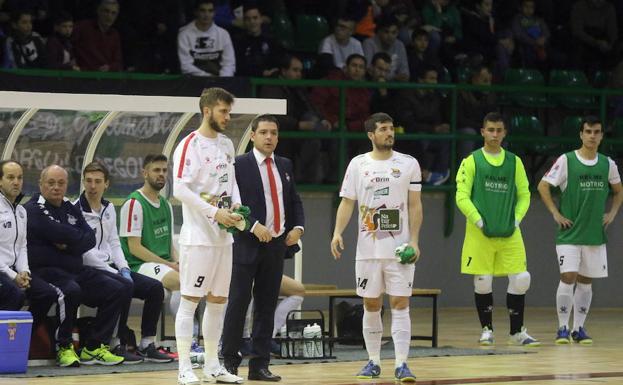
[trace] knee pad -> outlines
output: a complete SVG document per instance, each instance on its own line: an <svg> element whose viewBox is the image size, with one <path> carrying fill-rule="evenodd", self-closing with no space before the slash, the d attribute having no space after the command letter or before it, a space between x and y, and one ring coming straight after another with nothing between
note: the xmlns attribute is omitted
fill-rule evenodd
<svg viewBox="0 0 623 385"><path fill-rule="evenodd" d="M515 295L522 295L526 293L530 286L531 278L530 273L526 271L521 273L510 275L508 276L509 280L508 288L507 293Z"/></svg>
<svg viewBox="0 0 623 385"><path fill-rule="evenodd" d="M492 287L493 277L490 275L475 275L474 278L474 286L476 294L488 294L492 292Z"/></svg>

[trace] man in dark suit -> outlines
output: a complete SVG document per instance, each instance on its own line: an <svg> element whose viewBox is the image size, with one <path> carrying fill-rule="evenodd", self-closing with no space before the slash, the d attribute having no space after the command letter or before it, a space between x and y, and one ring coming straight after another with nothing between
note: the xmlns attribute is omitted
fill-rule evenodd
<svg viewBox="0 0 623 385"><path fill-rule="evenodd" d="M281 377L270 372L268 368L274 316L283 270L283 260L289 246L295 246L303 233L304 217L302 203L295 187L292 164L289 159L275 155L274 151L278 141L278 121L272 115L260 115L253 120L251 139L254 144L253 150L236 158L235 169L242 204L251 208L250 222L251 228L236 235L234 239L233 258L233 266L228 305L225 317L222 351L225 365L229 372L236 374L241 358L238 352L242 343L242 337L245 315L252 293L254 300L254 308L252 338L252 348L253 354L249 362L249 380L272 381L280 381Z"/></svg>

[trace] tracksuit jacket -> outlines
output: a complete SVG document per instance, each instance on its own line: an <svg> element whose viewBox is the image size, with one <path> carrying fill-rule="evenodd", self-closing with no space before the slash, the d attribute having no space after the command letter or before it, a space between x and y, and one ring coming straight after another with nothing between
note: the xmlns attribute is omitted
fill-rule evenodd
<svg viewBox="0 0 623 385"><path fill-rule="evenodd" d="M25 208L21 205L12 203L0 192L0 274L5 274L13 281L19 272L30 271L28 263L26 234L27 222L27 214ZM22 199L23 195L19 195L16 200L17 203Z"/></svg>

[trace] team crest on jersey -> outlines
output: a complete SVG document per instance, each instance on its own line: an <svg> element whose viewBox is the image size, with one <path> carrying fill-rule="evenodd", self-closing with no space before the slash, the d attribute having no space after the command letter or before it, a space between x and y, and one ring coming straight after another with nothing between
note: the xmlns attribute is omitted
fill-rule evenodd
<svg viewBox="0 0 623 385"><path fill-rule="evenodd" d="M74 225L77 223L77 219L73 216L70 214L67 215L67 220L69 224Z"/></svg>
<svg viewBox="0 0 623 385"><path fill-rule="evenodd" d="M226 174L222 175L219 179L219 183L227 183L228 181L228 174Z"/></svg>
<svg viewBox="0 0 623 385"><path fill-rule="evenodd" d="M395 178L399 178L401 175L401 171L399 169L393 168L391 170L391 175Z"/></svg>

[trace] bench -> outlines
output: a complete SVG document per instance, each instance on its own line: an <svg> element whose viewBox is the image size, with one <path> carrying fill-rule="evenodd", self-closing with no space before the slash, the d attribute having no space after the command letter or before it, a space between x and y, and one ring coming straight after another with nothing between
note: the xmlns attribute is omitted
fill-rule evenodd
<svg viewBox="0 0 623 385"><path fill-rule="evenodd" d="M341 298L361 298L356 293L355 289L306 289L305 297L329 297L329 338L333 341L340 341L335 335L335 319L334 314L335 300ZM431 341L432 347L438 347L438 307L437 298L441 291L440 289L426 289L416 288L412 290L412 297L432 298L432 334L429 336L411 335L411 340L424 340Z"/></svg>

